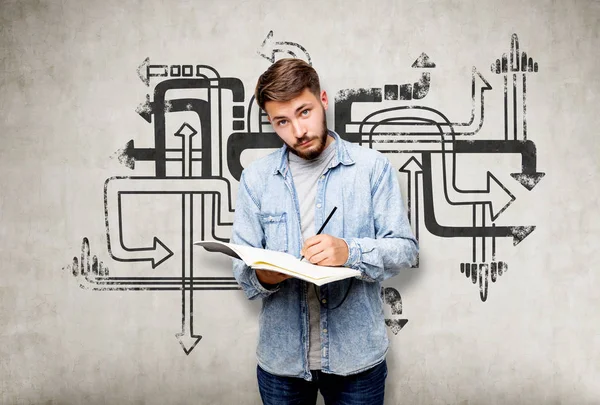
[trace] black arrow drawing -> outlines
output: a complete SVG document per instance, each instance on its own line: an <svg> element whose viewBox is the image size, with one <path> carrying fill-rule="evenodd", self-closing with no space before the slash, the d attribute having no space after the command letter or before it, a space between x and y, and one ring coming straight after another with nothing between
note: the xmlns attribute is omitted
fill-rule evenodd
<svg viewBox="0 0 600 405"><path fill-rule="evenodd" d="M113 198L109 198L109 184L111 179L107 179L104 188L105 218L105 222L107 238L107 245L110 256L117 261L126 262L132 262L149 261L154 269L171 257L173 253L158 237L154 236L152 246L133 248L126 246L124 242L123 229L122 206L121 192L118 192ZM113 223L117 223L116 227L109 226L109 216L113 215ZM116 201L116 206L109 210L109 200ZM112 240L118 239L119 243L115 245L111 243L111 233L112 235ZM112 179L126 179L129 177L118 177ZM114 220L115 216L117 220Z"/></svg>
<svg viewBox="0 0 600 405"><path fill-rule="evenodd" d="M115 260L124 261L150 261L154 269L172 256L173 252L155 236L153 247L131 248L124 245L123 237L122 197L129 195L152 194L169 194L182 195L187 193L196 194L207 194L216 195L214 201L219 207L218 211L213 205L213 216L212 231L214 236L217 225L231 225L234 211L231 204L231 186L228 180L220 177L199 177L158 179L154 177L137 177L117 176L106 180L104 188L105 220L109 253ZM113 240L119 240L119 244L112 244Z"/></svg>
<svg viewBox="0 0 600 405"><path fill-rule="evenodd" d="M154 112L155 105L154 103L150 101L150 95L146 93L146 100L138 105L135 110L135 112L139 115L146 121L150 124L152 120L151 118L155 111Z"/></svg>
<svg viewBox="0 0 600 405"><path fill-rule="evenodd" d="M526 98L527 90L526 79L527 75L538 72L538 62L535 62L532 57L528 57L527 52L521 52L519 48L519 42L517 34L513 33L511 39L509 54L505 53L491 65L491 71L497 74L503 74L504 91L503 95L504 99L504 120L505 140L509 140L511 131L514 140L518 140L520 134L524 141L527 140L527 105ZM522 131L518 132L518 116L520 112L522 115ZM517 84L519 80L518 75L522 75L522 87L519 89ZM510 75L512 75L512 86L509 86L508 81ZM518 90L523 94L521 100L518 99ZM509 121L509 117L512 117L512 126ZM522 107L518 106L519 100L522 104ZM510 98L512 102L509 103Z"/></svg>
<svg viewBox="0 0 600 405"><path fill-rule="evenodd" d="M483 125L485 114L484 92L493 89L485 78L473 66L471 93L472 105L469 122L452 122L435 109L423 106L400 106L382 109L370 113L360 121L353 121L351 115L351 107L356 102L367 103L382 102L382 93L380 88L362 89L349 89L338 92L335 101L335 130L343 138L351 142L362 144L367 131L370 138L374 135L416 135L421 136L438 135L437 126L427 122L414 122L412 127L407 127L408 130L376 132L374 126L381 125L386 119L394 118L397 111L408 109L414 109L415 113L421 110L427 117L433 112L444 118L435 122L443 127L445 132L450 132L451 126L455 135L462 136L471 136L479 132ZM413 142L416 140L398 139L397 142ZM426 131L418 126L424 126L434 131ZM383 116L376 120L376 116ZM389 119L388 125L392 123Z"/></svg>
<svg viewBox="0 0 600 405"><path fill-rule="evenodd" d="M406 117L397 117L379 121L383 124L390 122L398 123L396 125L413 125L417 122L425 122L438 128L438 135L442 138L439 144L441 148L441 169L443 176L443 182L444 194L448 203L452 205L471 205L478 202L488 203L492 216L495 220L515 199L514 195L488 170L486 178L486 187L482 189L463 189L458 187L456 177L457 169L456 167L457 163L456 152L452 146L456 142L452 126L445 130L435 120L411 116L414 107L408 107L402 109L404 113L410 114ZM447 170L451 170L451 182L448 181ZM451 197L449 195L450 190L458 194ZM440 119L448 119L438 112ZM415 110L421 110L421 107L416 107ZM460 195L465 193L465 197ZM369 143L373 142L369 139Z"/></svg>
<svg viewBox="0 0 600 405"><path fill-rule="evenodd" d="M121 148L114 153L119 162L130 169L135 171L136 162L141 161L155 161L157 157L156 150L153 148L136 148L134 140L130 140ZM182 149L168 148L165 151L174 157L165 158L166 161L182 161L182 158L176 156L182 153ZM191 149L192 153L202 152L202 149L195 148ZM192 158L192 161L200 161L200 158Z"/></svg>
<svg viewBox="0 0 600 405"><path fill-rule="evenodd" d="M413 62L414 63L410 66L413 68L436 68L436 63L432 62L428 55L424 52Z"/></svg>
<svg viewBox="0 0 600 405"><path fill-rule="evenodd" d="M384 90L385 100L412 100L423 99L429 92L431 81L430 72L423 72L419 80L413 83L407 83L399 85L385 85ZM412 65L413 68L435 68L435 63L431 62L428 56L423 52L415 61Z"/></svg>
<svg viewBox="0 0 600 405"><path fill-rule="evenodd" d="M513 153L521 155L521 172L511 173L511 176L521 183L527 190L532 190L535 186L545 175L545 172L537 172L537 161L536 157L537 153L535 143L529 140L512 140L507 141L503 140L477 140L473 141L454 141L454 151L458 153Z"/></svg>
<svg viewBox="0 0 600 405"><path fill-rule="evenodd" d="M148 57L138 66L137 71L138 76L143 83L148 87L150 82L150 77L164 77L168 76L169 66L167 65L150 65L150 58Z"/></svg>
<svg viewBox="0 0 600 405"><path fill-rule="evenodd" d="M383 297L384 302L390 306L392 315L402 315L402 299L400 294L395 288L387 287L381 289L381 293ZM396 336L401 329L405 326L408 321L407 319L394 319L386 318L385 323Z"/></svg>
<svg viewBox="0 0 600 405"><path fill-rule="evenodd" d="M197 68L201 67L211 71L214 78L185 78L164 80L156 85L154 92L154 101L150 101L148 95L146 102L141 104L135 111L150 123L153 115L154 119L155 164L156 178L166 178L166 114L171 112L192 111L198 115L200 121L203 150L202 169L202 176L212 176L212 137L216 138L214 143L218 148L222 143L222 105L221 98L222 90L226 89L231 91L234 103L244 102L244 88L242 82L236 78L223 78L211 67L198 64ZM208 88L208 100L193 98L167 100L165 96L167 91L178 89L199 89ZM210 131L213 125L211 121L212 90L216 91L215 107L218 111L218 122L214 126L216 130L214 134ZM218 175L222 175L223 162L220 157Z"/></svg>
<svg viewBox="0 0 600 405"><path fill-rule="evenodd" d="M173 252L156 236L153 237L153 245L149 247L130 248L125 245L124 240L122 209L122 199L120 194L118 198L119 235L119 245L123 251L127 253L126 255L121 255L113 246L109 246L109 252L112 258L118 261L127 262L150 261L153 269L154 269L173 256Z"/></svg>
<svg viewBox="0 0 600 405"><path fill-rule="evenodd" d="M311 65L312 63L310 56L305 48L299 44L286 41L274 41L273 36L273 31L271 30L267 35L257 52L260 55L272 63L276 60L275 56L278 52L294 58L299 58L303 59Z"/></svg>
<svg viewBox="0 0 600 405"><path fill-rule="evenodd" d="M193 194L184 194L182 197L182 276L181 280L182 308L182 319L181 332L175 335L186 355L189 355L201 339L201 335L194 334L193 315L194 317L194 304L193 306L194 295L193 280L194 282L193 269L193 226L194 222L193 215ZM186 282L182 280L189 280L189 288L185 288Z"/></svg>
<svg viewBox="0 0 600 405"><path fill-rule="evenodd" d="M430 233L437 236L444 237L513 237L513 245L517 245L535 230L535 226L498 226L464 227L444 226L439 224L436 219L433 202L433 197L431 161L431 153L423 153L422 157L423 173L424 216L426 227Z"/></svg>
<svg viewBox="0 0 600 405"><path fill-rule="evenodd" d="M193 228L194 224L193 211L193 193L183 193L182 199L182 280L188 279L193 283ZM182 288L182 320L181 333L175 334L186 355L188 356L203 336L195 335L193 329L193 319L194 309L193 302L194 296L193 285L192 283L189 290ZM182 142L182 153L183 157L182 168L182 178L191 178L193 174L191 162L192 138L198 132L187 123L183 123L179 129L174 135L181 138Z"/></svg>
<svg viewBox="0 0 600 405"><path fill-rule="evenodd" d="M182 177L192 177L192 137L197 134L197 131L191 126L187 123L183 123L182 125L174 135L182 138L182 169L183 173Z"/></svg>
<svg viewBox="0 0 600 405"><path fill-rule="evenodd" d="M422 174L422 167L419 161L413 156L403 164L399 170L402 173L406 173L408 178L407 209L408 219L412 226L417 242L419 239L419 178Z"/></svg>
<svg viewBox="0 0 600 405"><path fill-rule="evenodd" d="M126 143L124 147L118 150L115 154L120 163L121 163L132 170L135 170L135 161L154 161L156 158L156 152L154 148L136 148L133 140L131 140Z"/></svg>

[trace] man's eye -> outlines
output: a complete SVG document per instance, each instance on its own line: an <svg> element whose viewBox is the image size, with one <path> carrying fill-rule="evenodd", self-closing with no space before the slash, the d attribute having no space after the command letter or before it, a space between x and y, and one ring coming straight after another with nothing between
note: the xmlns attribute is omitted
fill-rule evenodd
<svg viewBox="0 0 600 405"><path fill-rule="evenodd" d="M282 126L286 124L287 122L287 120L281 120L277 122L278 127L279 126Z"/></svg>
<svg viewBox="0 0 600 405"><path fill-rule="evenodd" d="M307 116L309 114L309 110L307 109L305 110L303 110L301 114L305 116Z"/></svg>

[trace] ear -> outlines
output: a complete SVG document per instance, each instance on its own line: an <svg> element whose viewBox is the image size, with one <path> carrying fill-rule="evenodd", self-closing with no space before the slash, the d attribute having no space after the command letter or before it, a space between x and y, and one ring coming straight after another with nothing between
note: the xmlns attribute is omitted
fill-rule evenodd
<svg viewBox="0 0 600 405"><path fill-rule="evenodd" d="M320 99L321 103L322 104L324 109L327 110L328 106L328 98L327 94L325 90L322 90L320 95Z"/></svg>

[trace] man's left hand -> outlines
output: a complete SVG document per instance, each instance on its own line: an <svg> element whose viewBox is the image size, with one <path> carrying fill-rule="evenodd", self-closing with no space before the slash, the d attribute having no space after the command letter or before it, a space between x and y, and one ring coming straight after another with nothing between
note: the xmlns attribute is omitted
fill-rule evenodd
<svg viewBox="0 0 600 405"><path fill-rule="evenodd" d="M311 263L323 266L340 266L346 263L349 254L347 245L345 241L339 238L334 237L330 235L322 234L320 235L316 235L307 239L302 249L301 254Z"/></svg>

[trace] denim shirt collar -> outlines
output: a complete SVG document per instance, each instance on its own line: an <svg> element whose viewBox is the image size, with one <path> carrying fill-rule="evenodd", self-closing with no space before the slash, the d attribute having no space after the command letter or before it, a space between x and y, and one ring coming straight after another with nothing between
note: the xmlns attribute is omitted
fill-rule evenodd
<svg viewBox="0 0 600 405"><path fill-rule="evenodd" d="M348 151L345 144L341 140L338 134L334 131L328 129L328 134L333 137L336 142L336 153L332 161L330 168L335 167L340 164L347 165L351 165L355 163ZM273 174L280 173L285 179L289 170L289 165L287 156L289 147L284 143L279 152L279 166L273 170Z"/></svg>

